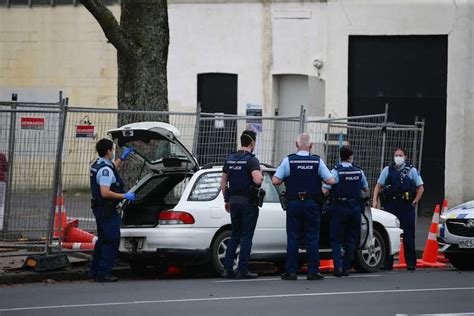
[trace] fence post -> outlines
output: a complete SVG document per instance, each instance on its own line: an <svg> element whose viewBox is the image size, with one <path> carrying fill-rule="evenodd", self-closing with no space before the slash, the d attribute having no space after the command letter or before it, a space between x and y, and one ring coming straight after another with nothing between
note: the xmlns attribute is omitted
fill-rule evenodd
<svg viewBox="0 0 474 316"><path fill-rule="evenodd" d="M388 120L388 108L389 106L387 102L385 105L385 112L384 125L382 128L382 144L381 155L380 170L383 170L384 166L384 160L386 141L387 124Z"/></svg>
<svg viewBox="0 0 474 316"><path fill-rule="evenodd" d="M324 159L327 164L328 162L329 147L330 137L331 119L331 114L328 114L328 121L326 137L325 155Z"/></svg>
<svg viewBox="0 0 474 316"><path fill-rule="evenodd" d="M199 101L198 104L196 114L195 130L193 140L193 147L192 152L195 157L197 157L197 152L199 137L200 126L201 110L201 104Z"/></svg>
<svg viewBox="0 0 474 316"><path fill-rule="evenodd" d="M299 124L300 124L299 128L299 132L302 133L304 133L305 129L305 110L303 105L301 105L300 110L300 119Z"/></svg>
<svg viewBox="0 0 474 316"><path fill-rule="evenodd" d="M415 126L413 143L412 146L412 163L415 167L416 166L418 162L417 159L418 159L417 154L418 133L417 124L418 120L418 116L415 117L415 122L414 126Z"/></svg>
<svg viewBox="0 0 474 316"><path fill-rule="evenodd" d="M62 99L62 93L60 93L60 110L59 125L57 143L57 147L53 183L53 189L51 209L49 218L48 237L45 250L46 254L50 254L50 247L53 241L54 229L54 220L56 204L56 199L59 193L61 195L62 175L62 159L63 149L65 134L67 114L67 103L65 99ZM60 223L59 219L57 223Z"/></svg>
<svg viewBox="0 0 474 316"><path fill-rule="evenodd" d="M421 126L420 146L418 161L418 172L421 173L422 161L423 146L424 136L425 118L423 118L422 122L419 123Z"/></svg>
<svg viewBox="0 0 474 316"><path fill-rule="evenodd" d="M16 112L12 111L10 114L10 129L9 133L8 154L8 166L6 184L5 188L4 209L4 218L3 225L4 239L8 239L7 238L9 223L9 216L11 209L11 202L12 186L14 167L14 155L15 149L16 127ZM11 109L15 110L17 107L15 103L17 100L17 94L12 94L12 98Z"/></svg>

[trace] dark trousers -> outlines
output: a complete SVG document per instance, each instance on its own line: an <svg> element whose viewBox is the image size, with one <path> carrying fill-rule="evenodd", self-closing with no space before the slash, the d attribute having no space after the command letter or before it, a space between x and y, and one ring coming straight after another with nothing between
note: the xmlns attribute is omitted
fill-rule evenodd
<svg viewBox="0 0 474 316"><path fill-rule="evenodd" d="M259 210L257 206L252 206L248 204L237 204L231 203L231 217L232 233L230 241L228 242L225 257L224 269L227 271L232 271L238 245L240 244L240 249L239 260L237 270L240 272L248 272L248 266L251 250L253 237L259 213Z"/></svg>
<svg viewBox="0 0 474 316"><path fill-rule="evenodd" d="M120 240L120 217L116 212L111 216L104 216L104 210L101 208L92 209L96 220L98 237L94 250L92 262L90 268L90 273L98 278L102 278L111 274L115 261L117 257Z"/></svg>
<svg viewBox="0 0 474 316"><path fill-rule="evenodd" d="M308 261L308 274L313 274L319 272L319 247L320 225L320 205L313 200L290 200L288 203L288 209L286 213L287 248L286 266L285 268L287 273L297 273L298 269L299 244L301 234L304 232L306 250Z"/></svg>
<svg viewBox="0 0 474 316"><path fill-rule="evenodd" d="M394 215L399 219L401 228L403 231L403 240L404 252L406 260L407 265L415 267L416 265L415 231L415 223L416 217L415 209L412 204L402 200L390 200L385 207L385 211L392 213ZM393 260L394 256L387 256L385 264L385 269L391 269L393 266Z"/></svg>
<svg viewBox="0 0 474 316"><path fill-rule="evenodd" d="M337 269L341 269L346 271L350 269L354 253L360 239L361 217L361 207L352 207L340 205L336 205L331 209L330 220L330 237L333 257L334 267ZM341 254L341 247L344 251L344 255Z"/></svg>

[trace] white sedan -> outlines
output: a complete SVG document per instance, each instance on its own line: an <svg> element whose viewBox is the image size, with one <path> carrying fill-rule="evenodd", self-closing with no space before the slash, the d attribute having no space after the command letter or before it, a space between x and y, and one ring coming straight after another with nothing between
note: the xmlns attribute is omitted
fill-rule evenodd
<svg viewBox="0 0 474 316"><path fill-rule="evenodd" d="M199 167L196 160L178 140L179 131L169 124L156 122L141 122L127 125L109 132L119 146L130 146L135 148L134 160L141 164L139 180L132 189L136 194L138 200L122 206L122 221L120 251L122 256L129 259L133 269L140 270L147 265L163 265L169 263L181 265L190 265L211 263L213 269L218 273L223 272L223 264L226 248L231 232L230 216L224 209L224 201L219 186L222 166ZM264 176L263 188L266 192L264 203L261 207L253 241L251 260L284 261L286 253L286 215L280 204L278 191L271 183L271 177L276 169L262 165ZM368 208L369 213L361 228L361 248L357 251L353 264L356 270L366 272L374 272L380 269L387 255L399 252L401 229L395 216L381 210ZM323 214L321 224L320 249L321 258L331 258L329 238L329 214ZM302 240L301 255L305 252ZM145 166L148 172L142 173Z"/></svg>

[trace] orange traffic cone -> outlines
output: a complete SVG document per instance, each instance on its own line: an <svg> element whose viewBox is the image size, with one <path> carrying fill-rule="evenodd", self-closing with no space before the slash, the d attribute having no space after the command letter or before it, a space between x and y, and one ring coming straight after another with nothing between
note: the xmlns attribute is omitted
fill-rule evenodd
<svg viewBox="0 0 474 316"><path fill-rule="evenodd" d="M66 249L83 250L93 250L95 246L95 243L89 243L71 242L63 242L62 244L61 242L61 247Z"/></svg>
<svg viewBox="0 0 474 316"><path fill-rule="evenodd" d="M325 260L320 260L320 265L319 270L322 271L332 271L334 270L334 266L333 261L332 259L329 259Z"/></svg>
<svg viewBox="0 0 474 316"><path fill-rule="evenodd" d="M406 261L405 260L404 249L403 238L401 238L400 247L399 258L399 262L398 264L394 264L393 267L395 269L403 269L407 267Z"/></svg>
<svg viewBox="0 0 474 316"><path fill-rule="evenodd" d="M443 252L438 251L437 258L437 260L438 262L447 263L450 261L445 257ZM446 213L448 209L448 200L444 199L446 200L443 200L443 206L440 215L442 215ZM439 225L438 226L439 228Z"/></svg>
<svg viewBox="0 0 474 316"><path fill-rule="evenodd" d="M437 262L438 246L437 240L436 236L439 222L440 208L438 204L436 206L433 217L425 247L423 254L423 258L417 260L417 267L425 267L442 268L446 266L444 263Z"/></svg>
<svg viewBox="0 0 474 316"><path fill-rule="evenodd" d="M65 242L86 243L91 243L95 244L97 237L94 235L82 230L78 228L77 229L79 221L78 220L74 220L67 224L64 230L64 240Z"/></svg>
<svg viewBox="0 0 474 316"><path fill-rule="evenodd" d="M64 207L64 197L65 196L61 195L56 198L56 203L54 221L54 230L53 234L54 238L59 238L59 232L61 232L61 238L65 237L64 236L64 229L66 225L67 220L66 217L66 211Z"/></svg>

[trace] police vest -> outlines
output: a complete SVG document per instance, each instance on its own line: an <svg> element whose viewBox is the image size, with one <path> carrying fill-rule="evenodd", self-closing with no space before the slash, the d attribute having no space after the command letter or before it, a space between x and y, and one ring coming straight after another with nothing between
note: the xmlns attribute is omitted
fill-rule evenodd
<svg viewBox="0 0 474 316"><path fill-rule="evenodd" d="M248 163L251 158L255 157L255 155L249 152L241 153L243 152L234 152L229 155L226 160L226 165L227 163L229 169L228 174L228 186L229 184L228 192L229 196L242 195L247 196L253 184L253 179L250 172L249 168Z"/></svg>
<svg viewBox="0 0 474 316"><path fill-rule="evenodd" d="M103 161L99 163L99 158L90 166L90 181L92 197L96 202L99 206L103 200L106 200L102 198L100 191L100 186L97 182L97 174L105 167L109 167L113 171L116 181L110 185L110 189L112 192L119 193L124 193L125 189L124 184L113 164L111 165L107 164Z"/></svg>
<svg viewBox="0 0 474 316"><path fill-rule="evenodd" d="M412 165L407 164L398 171L393 163L389 167L389 171L385 183L384 193L389 197L398 197L402 195L407 192L413 195L416 193L416 185L414 181L409 176L410 172L413 167Z"/></svg>
<svg viewBox="0 0 474 316"><path fill-rule="evenodd" d="M362 188L361 184L362 176L362 171L359 167L354 165L345 167L341 164L334 167L338 174L339 179L338 183L334 185L331 192L332 196L336 199L354 199L359 200L361 197L361 190Z"/></svg>
<svg viewBox="0 0 474 316"><path fill-rule="evenodd" d="M298 195L299 192L305 192L309 195L316 195L321 193L321 179L318 173L320 161L320 157L316 155L302 156L293 154L288 156L288 158L290 169L290 175L285 179L286 193L289 196L293 196Z"/></svg>

